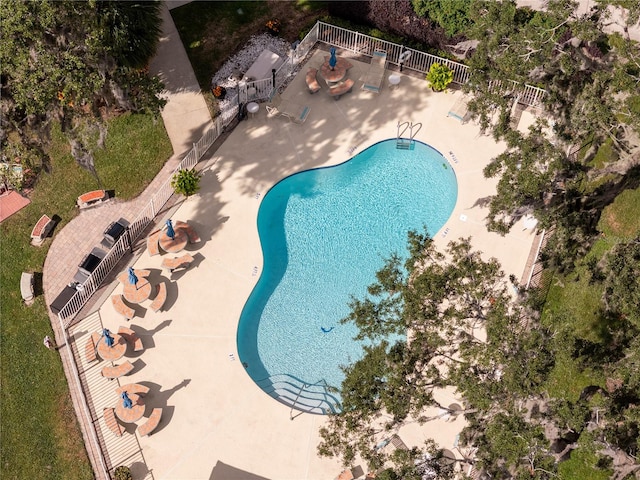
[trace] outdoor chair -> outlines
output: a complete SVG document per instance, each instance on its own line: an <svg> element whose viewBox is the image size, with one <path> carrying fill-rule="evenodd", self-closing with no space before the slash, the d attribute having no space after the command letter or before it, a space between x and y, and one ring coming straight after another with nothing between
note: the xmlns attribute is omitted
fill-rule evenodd
<svg viewBox="0 0 640 480"><path fill-rule="evenodd" d="M387 53L381 50L374 50L370 66L363 78L362 90L370 91L379 94L385 72Z"/></svg>
<svg viewBox="0 0 640 480"><path fill-rule="evenodd" d="M307 118L310 111L310 107L301 105L283 98L274 90L269 102L266 106L266 110L270 116L275 116L280 115L284 116L294 123L302 124Z"/></svg>

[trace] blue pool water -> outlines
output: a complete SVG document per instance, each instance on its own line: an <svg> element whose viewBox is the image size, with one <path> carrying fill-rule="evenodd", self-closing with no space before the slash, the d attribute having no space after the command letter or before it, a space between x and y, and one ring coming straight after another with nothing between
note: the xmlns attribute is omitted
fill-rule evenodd
<svg viewBox="0 0 640 480"><path fill-rule="evenodd" d="M242 312L237 335L239 356L251 378L265 389L264 379L285 374L308 384L325 381L328 385L339 387L344 376L339 366L349 364L362 357L362 346L352 339L358 331L353 324L339 324L348 314L351 297L364 298L367 286L375 281L375 274L394 252L406 258L407 232L412 229L422 232L425 225L432 236L444 225L454 208L457 196L457 182L452 168L441 154L427 145L417 142L413 150L397 150L393 139L374 145L341 165L301 172L281 180L263 198L258 215L258 227L264 259L263 271Z"/></svg>

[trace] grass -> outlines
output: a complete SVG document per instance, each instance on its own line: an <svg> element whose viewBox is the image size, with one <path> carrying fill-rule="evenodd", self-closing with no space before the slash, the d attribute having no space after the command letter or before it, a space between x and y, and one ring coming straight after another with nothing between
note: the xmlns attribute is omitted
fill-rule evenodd
<svg viewBox="0 0 640 480"><path fill-rule="evenodd" d="M45 479L94 479L71 401L67 382L58 353L45 349L42 342L45 335L53 335L44 299L40 293L33 304L27 307L22 302L19 286L21 271L41 272L51 239L38 249L29 245L31 229L43 213L60 216L58 231L76 215L75 201L79 194L97 188L97 180L73 161L68 143L56 125L53 129L49 152L52 159L50 173L43 174L31 196L32 203L0 224L2 242L0 274L2 315L0 338L1 383L0 406L2 437L0 477L10 479L38 478ZM142 115L124 115L110 121L105 151L96 152L96 167L107 189L114 186L122 198L130 198L139 194L172 153L163 123ZM41 276L36 285L41 284Z"/></svg>
<svg viewBox="0 0 640 480"><path fill-rule="evenodd" d="M640 212L640 188L633 190L626 190L617 196L613 203L605 208L602 214L597 228L608 238L615 239L619 241L628 241L633 239L640 235L640 217L637 212Z"/></svg>

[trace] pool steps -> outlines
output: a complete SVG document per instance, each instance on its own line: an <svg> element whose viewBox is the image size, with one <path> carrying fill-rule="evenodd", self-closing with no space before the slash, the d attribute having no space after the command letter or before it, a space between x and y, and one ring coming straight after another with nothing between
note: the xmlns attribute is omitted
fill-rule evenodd
<svg viewBox="0 0 640 480"><path fill-rule="evenodd" d="M323 379L313 384L309 384L305 383L293 376L285 374L276 374L257 382L260 387L269 395L280 402L294 409L308 413L321 414L337 413L341 411L340 401L334 394L329 391L329 387Z"/></svg>

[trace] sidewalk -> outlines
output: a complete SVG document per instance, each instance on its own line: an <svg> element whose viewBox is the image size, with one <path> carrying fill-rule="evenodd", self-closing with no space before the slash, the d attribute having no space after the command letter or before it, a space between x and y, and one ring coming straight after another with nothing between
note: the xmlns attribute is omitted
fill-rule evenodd
<svg viewBox="0 0 640 480"><path fill-rule="evenodd" d="M164 83L166 89L163 93L168 102L162 112L162 117L173 148L174 154L140 196L130 201L119 201L117 198L101 206L82 211L61 230L54 237L43 267L43 286L45 301L48 306L73 278L78 265L86 254L102 240L103 231L111 222L123 217L131 222L162 184L167 180L185 155L211 124L211 119L194 73L165 2L162 10L163 32L157 53L150 66L151 74L158 75ZM85 414L82 395L78 390L69 356L70 351L64 348L59 350L86 445L97 478L101 478L99 452L92 451L93 442L89 440L88 428L91 421ZM56 315L49 313L57 344L62 345L66 342Z"/></svg>

